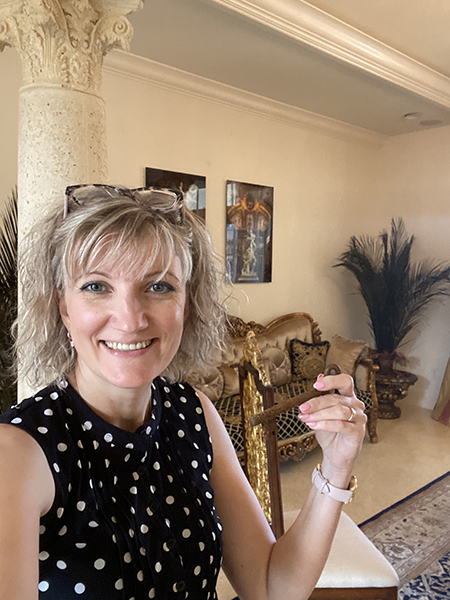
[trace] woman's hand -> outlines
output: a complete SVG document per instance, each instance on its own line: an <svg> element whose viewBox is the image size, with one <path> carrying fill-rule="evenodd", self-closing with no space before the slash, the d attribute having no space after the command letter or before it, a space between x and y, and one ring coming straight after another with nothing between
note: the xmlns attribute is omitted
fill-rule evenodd
<svg viewBox="0 0 450 600"><path fill-rule="evenodd" d="M364 436L367 418L364 412L364 404L356 398L354 391L353 380L349 375L341 374L329 376L318 375L314 388L322 392L329 390L328 394L313 398L303 404L299 407L301 420L315 431L316 437L323 451L324 456L323 467L327 472L327 477L336 481L335 485L339 485L339 474L342 474L343 480L347 478L360 451Z"/></svg>

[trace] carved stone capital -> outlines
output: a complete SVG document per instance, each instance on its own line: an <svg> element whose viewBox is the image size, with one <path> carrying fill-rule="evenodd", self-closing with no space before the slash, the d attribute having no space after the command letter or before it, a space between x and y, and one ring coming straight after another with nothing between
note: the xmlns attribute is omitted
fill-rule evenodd
<svg viewBox="0 0 450 600"><path fill-rule="evenodd" d="M53 84L82 91L98 92L101 84L101 71L103 56L114 48L128 49L133 32L132 27L125 15L142 7L142 0L21 0L10 2L0 0L0 51L7 45L16 47L22 58L24 84Z"/></svg>

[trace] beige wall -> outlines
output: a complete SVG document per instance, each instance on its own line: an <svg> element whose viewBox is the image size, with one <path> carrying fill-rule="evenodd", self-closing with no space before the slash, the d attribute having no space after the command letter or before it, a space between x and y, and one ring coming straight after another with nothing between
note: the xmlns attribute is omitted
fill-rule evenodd
<svg viewBox="0 0 450 600"><path fill-rule="evenodd" d="M207 221L220 255L224 253L225 205L225 180L232 179L275 186L273 283L242 285L227 289L231 294L230 313L263 322L284 313L297 310L310 312L320 324L327 339L334 333L371 340L366 322L364 305L348 275L331 267L351 235L364 233L375 235L388 224L391 216L400 215L406 219L408 230L417 235L416 253L443 259L448 257L448 220L450 127L391 139L381 150L335 139L205 100L167 90L115 74L105 73L103 91L106 100L110 181L133 186L143 185L145 166L197 173L207 177ZM427 312L428 319L415 343L404 349L411 358L410 368L420 375L420 382L411 393L422 406L433 407L446 361L450 353L450 337L442 324L448 321L450 306L448 302ZM6 50L0 57L0 85L0 203L17 180L17 101L20 82L20 64L14 51Z"/></svg>
<svg viewBox="0 0 450 600"><path fill-rule="evenodd" d="M415 235L414 256L418 260L426 258L450 262L450 127L444 127L419 133L400 136L390 139L381 152L381 174L378 198L380 209L387 217L399 215L405 219L408 233ZM424 407L432 408L436 401L445 367L450 354L450 299L446 299L443 303L433 305L425 314L425 320L403 349L409 360L407 368L419 375L419 381L411 391L411 396Z"/></svg>

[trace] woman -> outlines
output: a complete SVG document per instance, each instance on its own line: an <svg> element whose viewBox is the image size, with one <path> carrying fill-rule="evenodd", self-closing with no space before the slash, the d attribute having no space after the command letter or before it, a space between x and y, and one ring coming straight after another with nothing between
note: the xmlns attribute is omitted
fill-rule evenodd
<svg viewBox="0 0 450 600"><path fill-rule="evenodd" d="M0 417L0 600L64 599L213 599L220 561L241 599L307 599L323 568L343 503L313 487L297 521L277 543L243 474L221 420L209 400L182 381L191 368L201 369L224 348L224 312L218 299L217 276L208 237L202 225L183 206L181 195L167 190L117 188L91 185L67 188L65 204L34 229L21 272L23 313L19 328L18 349L24 374L35 384L53 383ZM314 386L331 393L311 400L301 407L302 418L315 432L324 452L321 477L328 479L336 495L349 487L353 466L362 443L366 418L361 403L355 398L350 376L320 377Z"/></svg>

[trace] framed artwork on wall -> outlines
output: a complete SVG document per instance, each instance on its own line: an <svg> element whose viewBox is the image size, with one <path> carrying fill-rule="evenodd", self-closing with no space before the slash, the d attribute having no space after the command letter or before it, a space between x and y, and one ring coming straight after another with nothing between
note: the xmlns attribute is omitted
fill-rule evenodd
<svg viewBox="0 0 450 600"><path fill-rule="evenodd" d="M188 174L153 168L145 168L145 185L148 187L155 186L181 190L184 194L186 206L204 221L206 217L206 177L192 174Z"/></svg>
<svg viewBox="0 0 450 600"><path fill-rule="evenodd" d="M231 283L255 283L270 282L272 278L272 233L274 188L272 187L227 180L226 189L226 210L227 214L226 227L226 273L227 281Z"/></svg>

